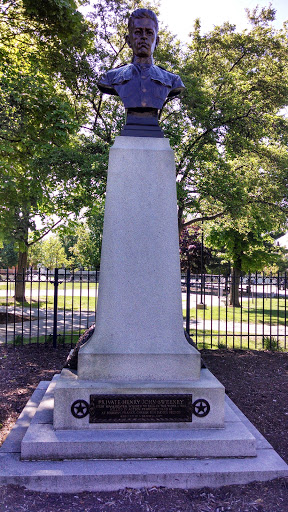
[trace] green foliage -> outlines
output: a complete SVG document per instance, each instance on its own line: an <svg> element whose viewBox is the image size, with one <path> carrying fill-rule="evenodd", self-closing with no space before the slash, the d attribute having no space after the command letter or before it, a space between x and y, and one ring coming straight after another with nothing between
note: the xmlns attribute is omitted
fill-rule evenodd
<svg viewBox="0 0 288 512"><path fill-rule="evenodd" d="M196 24L184 62L183 71L183 78L187 88L183 101L187 115L191 122L189 135L179 149L179 182L186 188L190 187L201 194L197 206L206 213L207 209L205 202L213 202L214 212L224 209L230 213L248 201L263 201L267 183L266 175L270 172L270 178L276 178L275 171L284 170L287 166L287 153L281 139L287 142L287 120L279 112L287 103L287 54L286 50L287 38L285 31L276 31L268 26L264 18L262 28L258 24L249 31L236 33L235 26L228 24L218 27L208 34L200 36L200 27ZM260 171L263 166L264 186L255 195L255 188L248 196L243 194L242 180L252 174L259 184L263 183ZM192 165L195 171L191 176Z"/></svg>
<svg viewBox="0 0 288 512"><path fill-rule="evenodd" d="M13 267L17 264L17 254L15 250L14 245L11 241L10 243L4 243L2 248L0 248L0 268L5 269Z"/></svg>
<svg viewBox="0 0 288 512"><path fill-rule="evenodd" d="M64 229L62 233L62 239L66 239L66 243L70 256L71 265L76 268L92 269L99 268L100 264L102 236L104 215L104 202L98 202L90 209L87 215L87 219L86 223L76 224L74 231L72 225L68 230Z"/></svg>
<svg viewBox="0 0 288 512"><path fill-rule="evenodd" d="M14 345L19 346L17 345L22 345L23 343L23 336L22 336L18 334L18 336L17 334L14 340Z"/></svg>
<svg viewBox="0 0 288 512"><path fill-rule="evenodd" d="M100 262L100 255L99 246L94 244L93 241L90 230L88 229L87 225L82 224L78 226L76 232L77 240L75 244L70 248L71 256L72 254L73 267L86 269L87 268L95 268L99 266Z"/></svg>
<svg viewBox="0 0 288 512"><path fill-rule="evenodd" d="M69 266L69 262L66 256L64 247L58 235L53 235L43 241L39 241L29 247L28 258L28 265L37 268L37 264L50 269Z"/></svg>
<svg viewBox="0 0 288 512"><path fill-rule="evenodd" d="M182 102L185 115L177 115L177 130L184 129L185 135L174 139L177 159L179 214L179 223L181 227L205 220L204 228L206 243L242 272L262 270L265 265L275 262L279 254L272 244L273 240L268 234L286 226L287 212L287 119L284 114L288 99L287 50L287 33L285 29L278 31L271 26L275 13L271 8L247 12L251 23L251 29L238 33L233 25L227 23L202 36L199 22L195 23L188 50L183 55L182 76L187 89ZM189 220L185 222L186 213L190 214Z"/></svg>
<svg viewBox="0 0 288 512"><path fill-rule="evenodd" d="M279 249L273 245L274 240L262 229L255 223L255 218L244 217L231 220L227 217L217 221L206 227L207 236L206 243L216 251L218 257L222 255L222 260L231 262L232 266L241 272L245 273L262 271L266 265L270 265L277 261L279 257Z"/></svg>
<svg viewBox="0 0 288 512"><path fill-rule="evenodd" d="M0 55L0 100L0 238L9 237L18 245L19 252L27 253L27 248L56 225L52 214L65 219L72 213L77 216L88 196L85 186L93 183L94 189L99 172L92 157L93 152L97 152L97 147L91 148L91 141L76 136L87 113L86 107L72 97L80 82L86 79L89 68L88 61L83 60L83 50L89 47L91 37L89 28L82 15L76 11L76 4L73 0L41 2L15 0L11 2L5 2L0 12ZM40 216L44 229L36 230L35 215Z"/></svg>
<svg viewBox="0 0 288 512"><path fill-rule="evenodd" d="M43 241L41 249L42 249L41 254L41 264L45 267L50 269L64 267L70 265L66 257L65 250L62 244L60 239L58 235L54 235Z"/></svg>
<svg viewBox="0 0 288 512"><path fill-rule="evenodd" d="M278 351L282 352L283 350L283 349L279 344L278 340L275 337L271 336L264 336L263 339L263 348L266 350L274 351Z"/></svg>
<svg viewBox="0 0 288 512"><path fill-rule="evenodd" d="M48 25L51 31L51 25L58 34L60 30L65 33L67 32L67 25L74 29L77 25L78 19L81 18L81 14L76 11L77 7L77 3L73 0L47 0L44 2L40 2L36 0L23 0L23 7L25 12L32 20L36 20Z"/></svg>
<svg viewBox="0 0 288 512"><path fill-rule="evenodd" d="M28 253L28 267L32 267L36 270L37 266L42 264L43 246L43 241L41 240L29 246Z"/></svg>

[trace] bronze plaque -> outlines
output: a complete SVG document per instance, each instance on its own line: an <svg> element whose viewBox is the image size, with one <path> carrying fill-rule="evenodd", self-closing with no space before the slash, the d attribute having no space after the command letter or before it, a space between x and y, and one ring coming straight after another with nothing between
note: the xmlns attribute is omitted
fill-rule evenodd
<svg viewBox="0 0 288 512"><path fill-rule="evenodd" d="M148 423L171 422L192 422L192 394L118 394L108 395L90 395L90 406L89 408L90 414L89 423Z"/></svg>

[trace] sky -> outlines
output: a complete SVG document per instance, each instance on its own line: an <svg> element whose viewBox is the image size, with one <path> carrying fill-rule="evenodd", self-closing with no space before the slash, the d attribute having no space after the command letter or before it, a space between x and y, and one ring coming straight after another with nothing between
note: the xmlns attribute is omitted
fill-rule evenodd
<svg viewBox="0 0 288 512"><path fill-rule="evenodd" d="M194 2L191 0L161 0L159 20L169 27L171 32L178 36L182 41L187 40L189 32L193 31L193 26L195 18L201 18L202 34L212 30L215 25L220 25L226 21L236 25L238 31L250 26L246 17L245 8L254 9L258 4L260 8L269 6L269 0L205 0ZM276 9L276 19L273 25L277 28L281 28L283 21L288 20L288 4L287 0L271 0L272 8Z"/></svg>

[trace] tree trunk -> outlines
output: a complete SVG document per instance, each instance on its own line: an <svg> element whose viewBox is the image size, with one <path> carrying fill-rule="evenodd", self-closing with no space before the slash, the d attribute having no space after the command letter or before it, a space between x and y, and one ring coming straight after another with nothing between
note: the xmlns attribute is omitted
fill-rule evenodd
<svg viewBox="0 0 288 512"><path fill-rule="evenodd" d="M179 240L180 240L181 233L183 229L183 223L184 225L183 218L184 207L179 204L178 207L178 224Z"/></svg>
<svg viewBox="0 0 288 512"><path fill-rule="evenodd" d="M19 250L18 257L18 267L16 276L15 291L15 297L16 301L23 302L26 300L25 297L25 277L27 268L28 252L28 248L26 248L24 252L20 251Z"/></svg>
<svg viewBox="0 0 288 512"><path fill-rule="evenodd" d="M232 269L231 278L231 282L229 298L229 305L232 306L236 307L240 307L239 294L239 287L240 283L241 271L237 268L233 267Z"/></svg>

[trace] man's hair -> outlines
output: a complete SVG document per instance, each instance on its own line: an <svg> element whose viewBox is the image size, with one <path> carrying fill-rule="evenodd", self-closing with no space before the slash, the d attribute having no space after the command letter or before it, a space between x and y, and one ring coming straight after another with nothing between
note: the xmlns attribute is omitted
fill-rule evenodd
<svg viewBox="0 0 288 512"><path fill-rule="evenodd" d="M132 12L129 18L128 23L128 29L129 31L133 23L134 19L141 18L149 18L153 20L155 24L156 28L156 32L158 33L158 22L157 17L154 12L148 9L140 8Z"/></svg>

